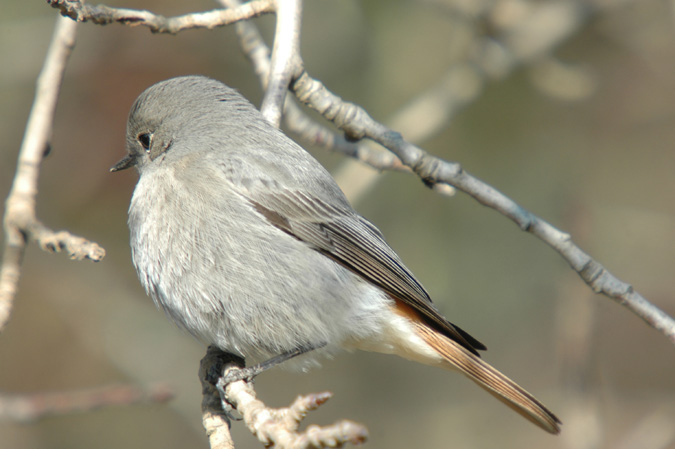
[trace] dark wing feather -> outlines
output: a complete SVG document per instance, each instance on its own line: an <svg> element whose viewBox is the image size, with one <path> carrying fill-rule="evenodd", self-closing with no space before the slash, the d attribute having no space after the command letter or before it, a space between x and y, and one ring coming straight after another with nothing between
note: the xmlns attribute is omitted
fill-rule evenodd
<svg viewBox="0 0 675 449"><path fill-rule="evenodd" d="M380 287L392 296L416 310L432 326L476 355L478 350L484 350L485 346L460 328L448 322L435 308L427 292L403 264L397 255L388 245L376 227L350 209L336 207L316 198L297 191L284 190L262 193L258 190L249 201L270 223L321 252L370 282Z"/></svg>

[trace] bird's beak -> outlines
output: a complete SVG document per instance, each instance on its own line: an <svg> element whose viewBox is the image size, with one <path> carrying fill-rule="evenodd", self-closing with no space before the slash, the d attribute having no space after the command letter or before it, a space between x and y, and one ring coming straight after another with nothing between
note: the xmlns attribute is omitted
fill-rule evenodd
<svg viewBox="0 0 675 449"><path fill-rule="evenodd" d="M133 154L128 154L122 159L110 168L110 172L115 172L127 169L135 165L136 165L136 156L132 155Z"/></svg>

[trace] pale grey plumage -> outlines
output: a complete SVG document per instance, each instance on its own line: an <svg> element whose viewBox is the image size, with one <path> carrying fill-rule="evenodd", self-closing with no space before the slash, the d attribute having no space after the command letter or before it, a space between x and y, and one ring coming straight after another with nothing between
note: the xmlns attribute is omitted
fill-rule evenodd
<svg viewBox="0 0 675 449"><path fill-rule="evenodd" d="M192 76L171 79L154 85L141 94L131 109L127 131L128 156L113 167L113 172L135 165L141 174L128 210L133 261L144 289L173 320L199 338L248 359L259 360L303 347L326 345L303 356L295 362L305 366L343 347L391 353L443 368L457 368L492 393L511 404L524 416L551 432L558 432L557 418L530 395L477 357L484 345L448 321L433 306L428 294L387 244L377 228L354 211L329 173L308 153L267 122L249 102L224 84L204 77Z"/></svg>
<svg viewBox="0 0 675 449"><path fill-rule="evenodd" d="M304 356L305 360L381 333L386 305L394 300L330 257L336 244L340 249L367 249L361 254L373 254L384 261L389 270L376 267L371 279L378 276L398 289L429 304L428 295L383 240L377 228L355 213L330 175L315 159L267 122L253 106L233 90L216 81L201 77L182 77L154 85L142 94L131 109L127 135L127 148L136 161L141 176L132 199L129 214L133 259L143 285L152 297L175 321L206 342L255 360L306 345L327 344L326 349ZM357 245L340 243L334 229L363 237ZM151 134L149 149L139 146L138 135ZM354 268L367 272L369 266L357 266L362 257L352 257ZM284 223L269 224L276 217Z"/></svg>
<svg viewBox="0 0 675 449"><path fill-rule="evenodd" d="M249 199L265 191L292 191L304 184L315 190L317 197L332 198L338 208L348 211L349 207L337 186L311 173L317 168L301 149L292 144L262 119L257 111L234 91L214 81L198 77L175 79L152 87L139 98L130 115L127 140L131 151L138 150L136 136L146 131L153 134L150 154L138 153L140 179L133 196L129 213L133 259L143 285L157 303L179 324L201 339L249 359L266 358L307 344L338 343L360 335L350 335L339 321L348 320L361 323L354 334L366 334L379 331L374 306L360 307L358 300L369 286L316 251L307 251L306 244L268 224ZM282 153L293 171L274 162ZM298 307L298 290L303 290L305 305ZM321 270L321 278L304 275L313 270ZM325 350L334 352L336 344L329 344Z"/></svg>

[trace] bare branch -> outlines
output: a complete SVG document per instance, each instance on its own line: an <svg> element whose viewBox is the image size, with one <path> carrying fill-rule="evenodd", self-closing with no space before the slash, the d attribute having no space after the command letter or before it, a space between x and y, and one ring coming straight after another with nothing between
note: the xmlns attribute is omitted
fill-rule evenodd
<svg viewBox="0 0 675 449"><path fill-rule="evenodd" d="M312 119L290 98L286 97L284 108L284 117L286 126L294 133L310 143L322 146L333 151L339 152L356 159L378 170L409 171L391 152L373 148L369 146L348 141L344 136L335 132ZM270 50L262 38L257 28L253 23L246 21L235 23L235 28L239 37L242 50L252 63L255 71L262 84L264 90L267 86L267 79L270 68ZM237 0L217 0L224 6L233 8L242 4Z"/></svg>
<svg viewBox="0 0 675 449"><path fill-rule="evenodd" d="M277 21L270 69L267 78L267 86L265 96L260 110L267 120L275 126L279 128L286 93L296 67L300 58L300 50L299 46L302 11L302 0L276 0L277 6Z"/></svg>
<svg viewBox="0 0 675 449"><path fill-rule="evenodd" d="M215 385L218 378L222 375L224 367L235 362L225 353L212 345L208 347L206 354L201 360L199 370L199 377L202 388L202 423L208 437L211 449L234 449L234 443L230 431L230 421L227 414L223 409L220 394Z"/></svg>
<svg viewBox="0 0 675 449"><path fill-rule="evenodd" d="M270 69L270 49L265 43L256 26L252 23L248 21L240 21L235 24L235 29L240 41L240 44L245 55L252 63L256 74L261 83L263 88L267 88L267 82ZM217 2L227 8L236 8L242 5L239 0L218 0Z"/></svg>
<svg viewBox="0 0 675 449"><path fill-rule="evenodd" d="M209 439L209 447L212 449L234 449L235 446L230 433L230 422L222 412L218 412L210 409L206 409L202 408L202 423ZM205 395L203 399L207 399Z"/></svg>
<svg viewBox="0 0 675 449"><path fill-rule="evenodd" d="M65 232L55 233L40 223L35 217L35 207L40 164L49 145L52 129L52 122L60 87L67 61L75 42L76 23L69 19L59 17L45 63L37 81L36 95L27 125L22 145L19 154L16 173L10 193L7 199L4 219L5 241L5 248L0 276L0 332L9 320L20 274L20 268L26 244L29 240L35 240L44 249L54 251L67 250L71 258L98 261L104 257L105 253L104 249L94 243Z"/></svg>
<svg viewBox="0 0 675 449"><path fill-rule="evenodd" d="M235 9L219 9L206 12L194 13L168 18L148 11L109 7L104 5L90 5L78 0L47 0L51 6L60 10L62 15L70 18L78 22L90 22L100 25L115 23L132 26L146 26L154 33L163 33L174 34L187 29L195 29L202 28L211 29L228 25L240 21L275 12L275 6L273 0L256 0L246 3Z"/></svg>
<svg viewBox="0 0 675 449"><path fill-rule="evenodd" d="M402 139L400 134L375 121L360 107L344 102L307 74L300 63L296 66L296 78L291 87L299 100L317 111L344 131L351 141L367 137L389 149L395 157L380 159L380 154L363 145L342 145L336 149L380 169L400 169L405 166L413 171L429 186L443 193L448 185L459 188L479 201L512 219L522 229L534 234L558 251L595 292L602 293L627 307L675 343L675 321L632 289L630 285L619 280L572 242L569 236L529 212L498 191L463 171L459 164L444 161L434 157ZM532 60L545 52L541 45L527 51L518 48L518 44L522 39L511 39L509 51L502 53L502 64L496 64L487 47L475 54L473 63L457 66L450 71L440 84L421 97L417 103L399 113L393 122L401 123L419 110L428 108L430 104L443 111L443 120L438 120L419 134L413 136L416 140L432 134L464 105L476 97L482 89L485 78L498 78L517 65ZM256 71L263 81L269 52L253 24L242 23L237 25L242 47L256 67ZM292 129L315 136L315 141L330 143L337 142L327 128L317 125L302 112L293 110L290 100L287 104L287 117ZM565 26L554 28L553 37L546 40L546 51L571 34L587 16L588 10L578 5L557 5L565 9L564 17L577 19L563 21ZM521 22L518 27L513 27L509 32L518 35L519 26L528 29L528 22ZM560 235L566 235L566 245L559 244ZM219 0L230 5L236 4L237 0ZM467 82L475 86L471 89L457 89L466 86ZM534 16L539 17L542 10L536 10ZM589 269L594 274L589 277Z"/></svg>
<svg viewBox="0 0 675 449"><path fill-rule="evenodd" d="M49 229L39 222L35 221L30 225L30 235L37 243L42 250L55 253L63 251L67 252L70 259L77 260L81 260L88 259L94 261L100 261L105 255L105 250L97 244L86 239L72 234L67 231L54 231Z"/></svg>
<svg viewBox="0 0 675 449"><path fill-rule="evenodd" d="M404 140L400 134L375 121L359 106L346 102L326 89L322 84L303 71L291 86L298 99L314 109L341 129L349 136L355 139L368 138L380 144L391 151L430 187L440 183L449 184L471 196L482 204L494 209L511 219L524 231L532 233L557 251L595 292L604 294L625 306L653 327L665 335L675 344L675 321L635 291L633 287L617 278L573 243L570 236L528 211L497 190L464 171L458 163L448 162L430 155L418 147Z"/></svg>
<svg viewBox="0 0 675 449"><path fill-rule="evenodd" d="M202 403L203 423L208 435L212 449L234 449L229 429L229 421L227 413L223 411L222 403L228 408L233 407L242 415L245 423L251 432L267 447L274 447L278 449L294 449L339 447L347 443L358 444L364 442L367 437L367 429L361 425L345 419L329 426L310 425L303 433L298 431L301 422L309 412L318 408L333 395L328 392L298 396L290 407L278 409L268 408L262 401L258 400L252 384L244 381L237 381L222 387L222 375L242 367L232 356L211 345L200 365L200 379L202 383L203 399ZM224 389L225 395L222 399L215 383Z"/></svg>
<svg viewBox="0 0 675 449"><path fill-rule="evenodd" d="M0 395L0 421L27 422L32 422L48 416L87 412L104 407L130 405L146 403L161 403L170 400L174 395L165 384L159 384L146 389L128 385L118 385L67 392L54 392L24 395Z"/></svg>
<svg viewBox="0 0 675 449"><path fill-rule="evenodd" d="M291 449L338 447L346 443L358 444L364 442L367 437L367 430L362 425L346 420L339 421L329 426L320 427L315 425L309 426L305 432L298 432L299 425L309 411L314 410L327 401L333 395L329 392L299 396L290 407L278 409L267 408L262 401L258 400L251 384L243 381L238 381L226 386L226 397L237 409L241 413L248 428L265 446L273 446L278 448Z"/></svg>

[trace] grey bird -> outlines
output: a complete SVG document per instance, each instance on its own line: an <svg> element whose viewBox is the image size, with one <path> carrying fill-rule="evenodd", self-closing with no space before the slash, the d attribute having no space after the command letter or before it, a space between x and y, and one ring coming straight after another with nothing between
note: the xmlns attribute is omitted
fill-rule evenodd
<svg viewBox="0 0 675 449"><path fill-rule="evenodd" d="M237 92L218 81L200 76L187 76L165 80L146 89L133 104L129 117L126 138L127 156L110 169L114 172L135 166L140 174L129 207L129 226L133 262L144 289L172 320L201 340L251 361L262 361L291 351L309 351L287 363L304 369L343 348L394 354L414 361L460 372L530 421L551 433L560 433L560 420L533 396L480 358L478 351L486 347L440 314L426 291L383 238L381 232L353 209L329 173L306 151L265 120L259 111Z"/></svg>

